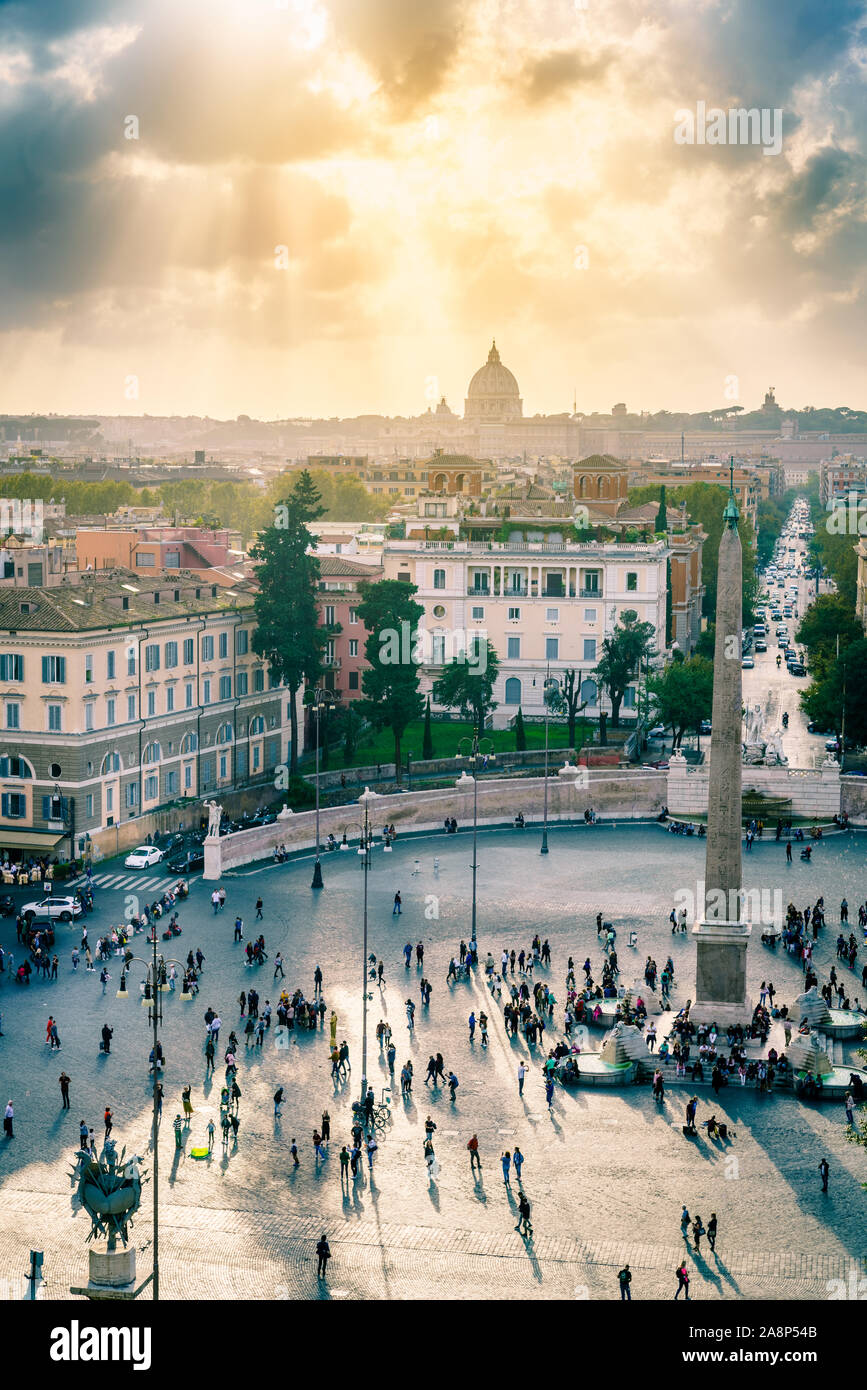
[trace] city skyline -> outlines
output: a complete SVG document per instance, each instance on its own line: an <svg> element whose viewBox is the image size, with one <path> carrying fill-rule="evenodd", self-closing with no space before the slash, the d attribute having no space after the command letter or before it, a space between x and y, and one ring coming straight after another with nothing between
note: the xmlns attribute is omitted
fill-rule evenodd
<svg viewBox="0 0 867 1390"><path fill-rule="evenodd" d="M623 399L636 411L758 403L771 380L781 401L856 406L863 374L864 194L863 4L840 0L822 6L708 3L699 10L666 0L649 17L635 0L435 1L421 9L389 0L170 5L156 0L143 12L122 0L90 0L78 6L8 4L0 12L0 135L5 145L1 254L7 288L0 325L3 410L273 418L419 414L442 395L460 413L466 385L492 335L519 374L528 413L605 411ZM680 143L676 117L716 109L782 112L780 153L755 144Z"/></svg>

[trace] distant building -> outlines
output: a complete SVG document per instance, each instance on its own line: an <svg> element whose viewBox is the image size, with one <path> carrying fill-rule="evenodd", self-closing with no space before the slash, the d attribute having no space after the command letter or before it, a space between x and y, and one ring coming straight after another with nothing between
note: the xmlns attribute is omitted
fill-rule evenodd
<svg viewBox="0 0 867 1390"><path fill-rule="evenodd" d="M319 554L320 578L316 594L321 626L332 627L339 625L341 631L328 640L323 657L325 687L339 694L341 701L350 702L362 696L361 675L366 666L365 645L369 633L357 616L357 606L360 600L359 585L363 580L376 581L383 577L383 565L362 564L337 555Z"/></svg>

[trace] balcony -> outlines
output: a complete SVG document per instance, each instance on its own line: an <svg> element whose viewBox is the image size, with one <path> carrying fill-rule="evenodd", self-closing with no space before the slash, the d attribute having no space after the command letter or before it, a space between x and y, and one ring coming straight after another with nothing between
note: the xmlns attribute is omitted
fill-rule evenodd
<svg viewBox="0 0 867 1390"><path fill-rule="evenodd" d="M468 596L483 598L490 598L492 591L487 587L468 586L467 591Z"/></svg>
<svg viewBox="0 0 867 1390"><path fill-rule="evenodd" d="M341 658L337 657L329 657L327 656L322 658L322 665L325 670L339 670L341 667Z"/></svg>
<svg viewBox="0 0 867 1390"><path fill-rule="evenodd" d="M602 599L602 590L598 588L585 588L583 587L579 589L579 596L582 598Z"/></svg>

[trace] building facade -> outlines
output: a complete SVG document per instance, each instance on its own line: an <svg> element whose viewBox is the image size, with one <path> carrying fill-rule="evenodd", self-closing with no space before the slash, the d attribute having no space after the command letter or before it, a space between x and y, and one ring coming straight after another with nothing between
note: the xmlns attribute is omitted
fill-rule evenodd
<svg viewBox="0 0 867 1390"><path fill-rule="evenodd" d="M364 564L336 555L318 555L320 577L316 594L321 626L341 629L328 639L323 658L325 687L339 694L341 701L350 702L362 697L361 674L366 665L365 644L369 634L357 615L357 606L360 600L359 585L363 580L377 581L383 577L383 567L377 564Z"/></svg>
<svg viewBox="0 0 867 1390"><path fill-rule="evenodd" d="M195 799L251 784L273 786L274 768L286 759L290 717L287 692L273 683L266 662L253 652L253 589L241 582L234 591L186 574L153 578L147 589L136 572L121 570L66 589L7 589L0 594L0 847L55 846L68 837L78 854L84 833L124 822L173 802Z"/></svg>
<svg viewBox="0 0 867 1390"><path fill-rule="evenodd" d="M426 660L422 685L425 693L431 691L441 665L467 648L475 634L484 634L496 651L501 665L493 694L499 705L493 716L494 727L506 727L521 706L525 717L544 714L543 690L547 670L556 680L570 667L580 674L581 691L590 718L610 707L595 676L604 638L612 633L623 611L631 610L654 627L654 646L660 655L666 651L666 571L671 549L661 540L646 544L625 544L388 540L383 555L384 577L414 583L425 610ZM627 719L637 709L637 683L630 685L622 709Z"/></svg>

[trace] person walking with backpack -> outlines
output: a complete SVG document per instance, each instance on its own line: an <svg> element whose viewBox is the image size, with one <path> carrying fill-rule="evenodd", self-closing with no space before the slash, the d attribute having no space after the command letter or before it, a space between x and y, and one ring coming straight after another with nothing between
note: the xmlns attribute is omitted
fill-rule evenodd
<svg viewBox="0 0 867 1390"><path fill-rule="evenodd" d="M630 1288L632 1277L631 1271L628 1262L618 1273L621 1301L631 1301L631 1290Z"/></svg>

